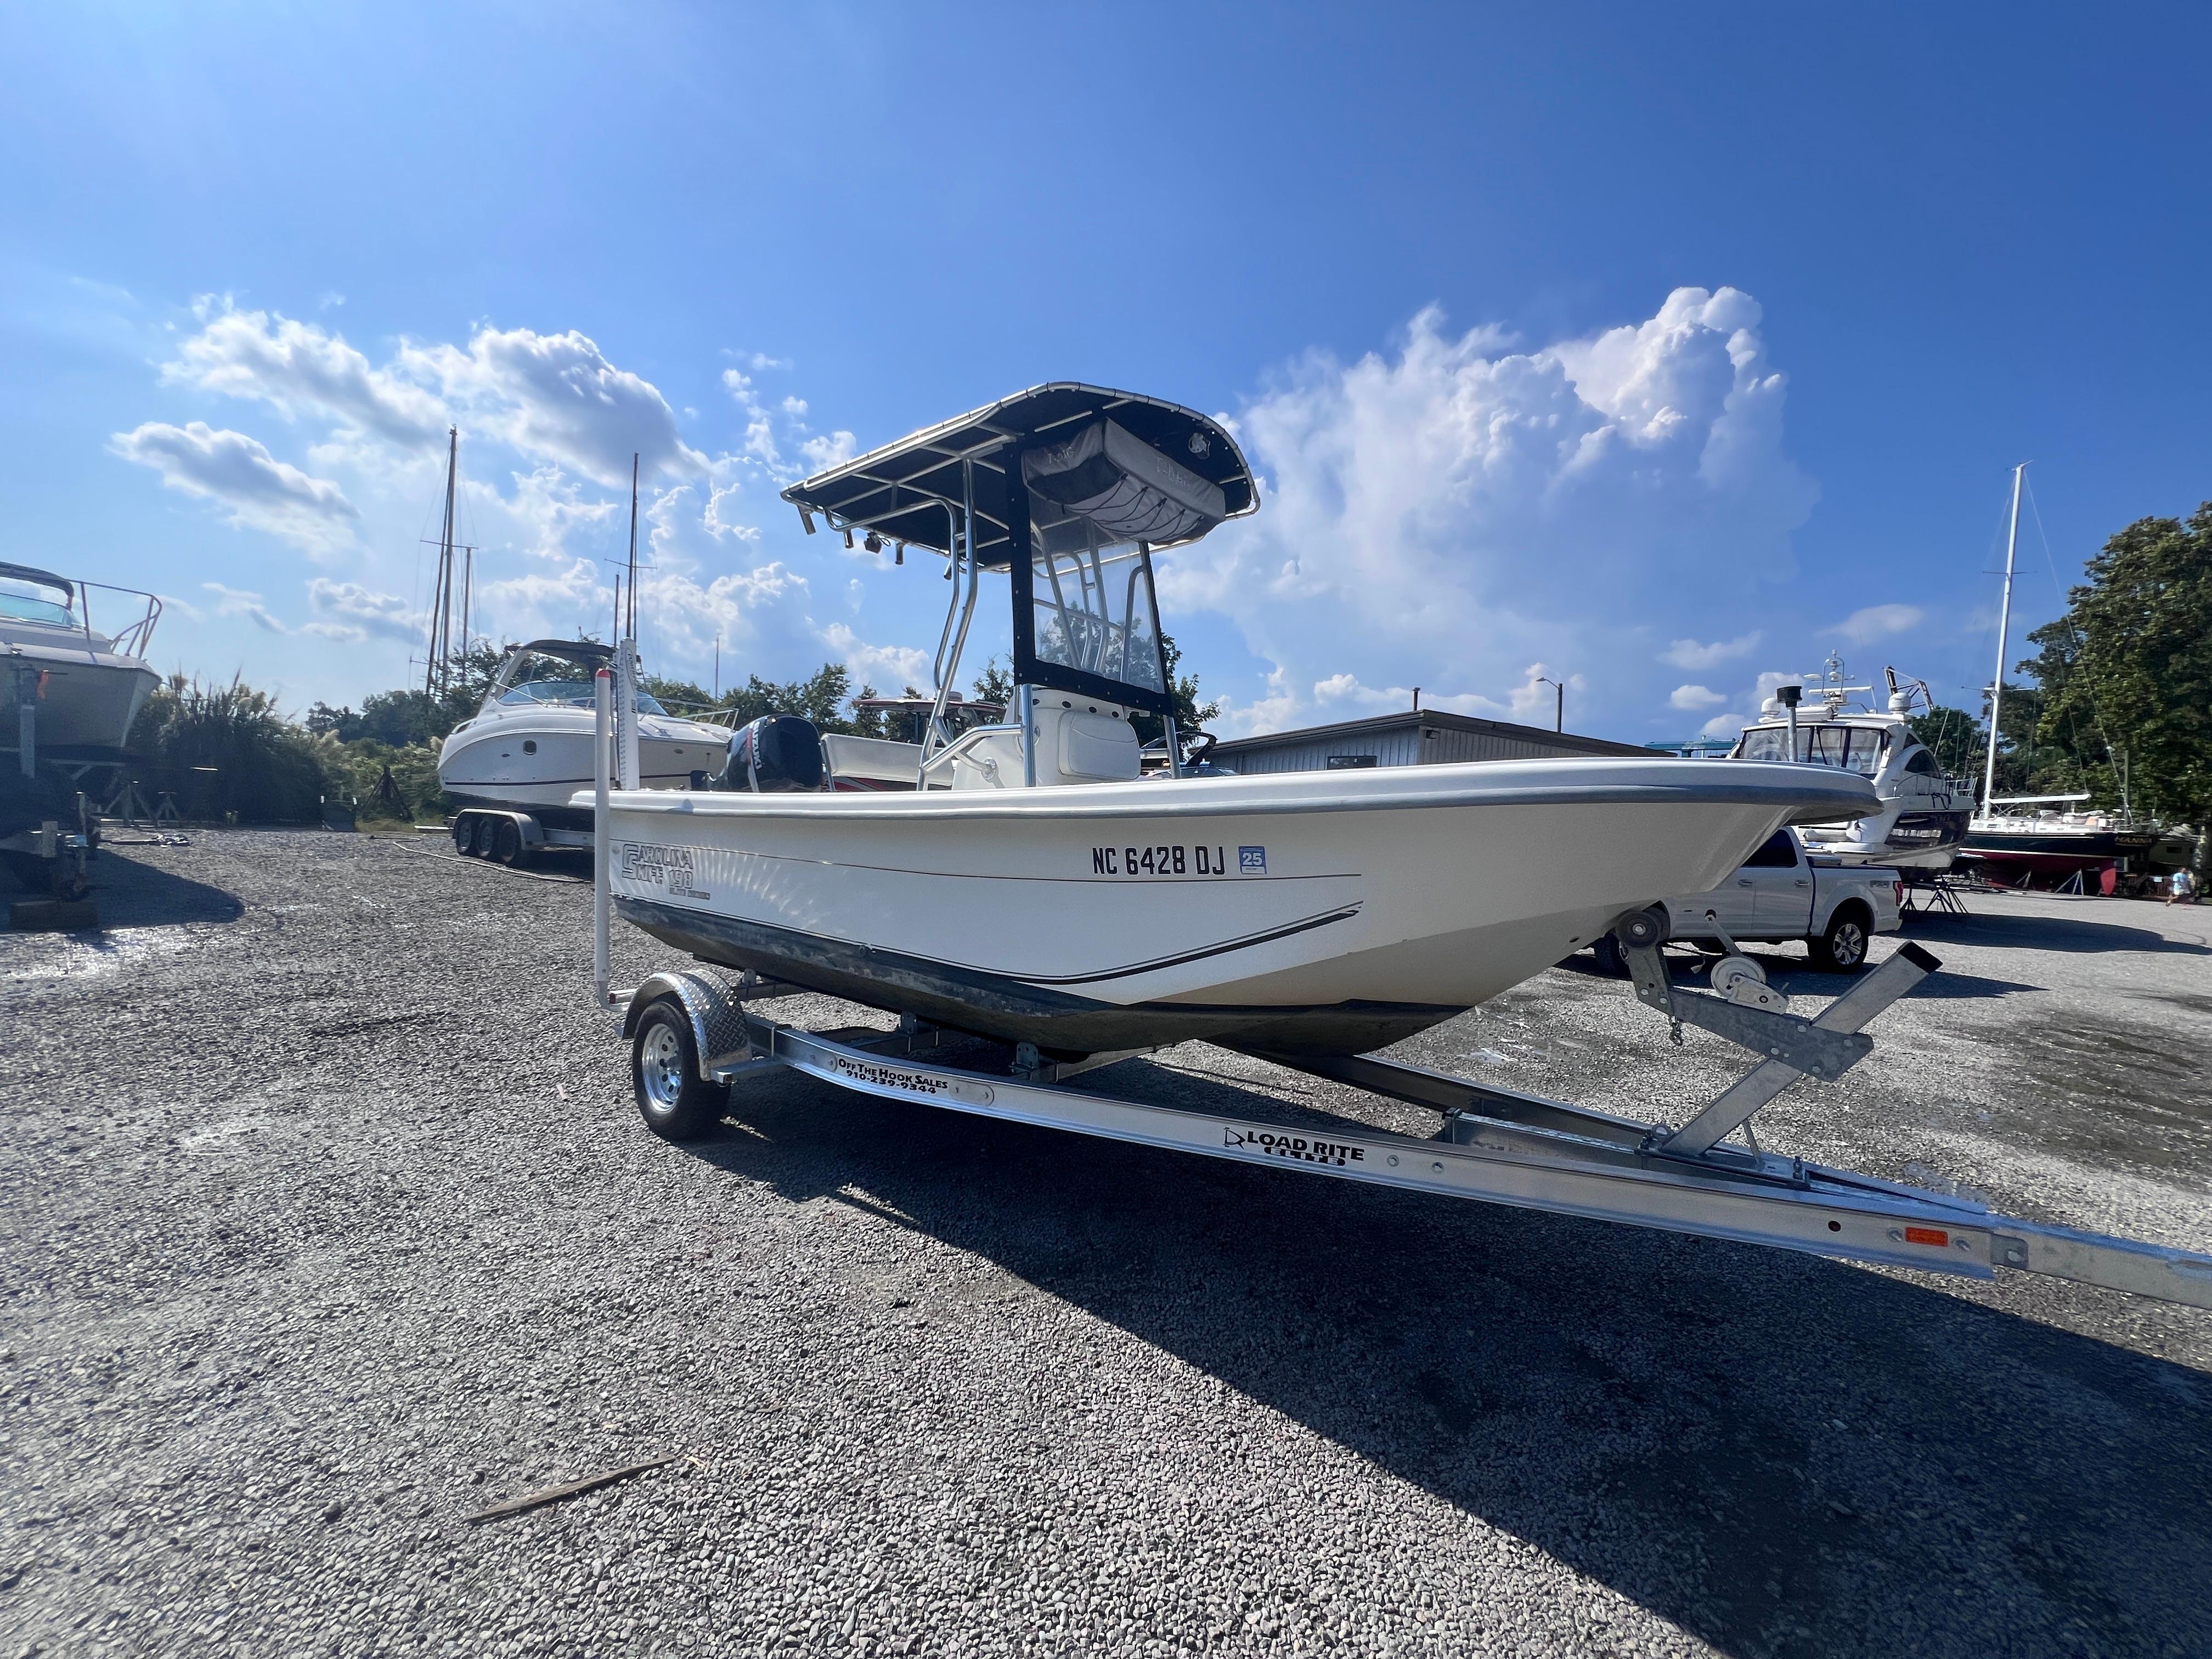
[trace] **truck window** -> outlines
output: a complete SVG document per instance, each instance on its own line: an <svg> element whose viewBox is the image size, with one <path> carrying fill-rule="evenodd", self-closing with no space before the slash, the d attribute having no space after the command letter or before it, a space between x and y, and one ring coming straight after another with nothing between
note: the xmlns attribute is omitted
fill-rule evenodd
<svg viewBox="0 0 2212 1659"><path fill-rule="evenodd" d="M1794 867L1798 862L1796 845L1790 832L1785 830L1777 832L1750 857L1741 867Z"/></svg>

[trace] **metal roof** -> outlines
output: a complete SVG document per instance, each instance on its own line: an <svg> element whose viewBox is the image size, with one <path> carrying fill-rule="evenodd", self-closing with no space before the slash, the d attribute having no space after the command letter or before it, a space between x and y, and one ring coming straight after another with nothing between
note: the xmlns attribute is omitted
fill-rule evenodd
<svg viewBox="0 0 2212 1659"><path fill-rule="evenodd" d="M1311 742L1353 740L1379 736L1413 726L1496 736L1592 756L1653 758L1650 749L1601 738L1436 710L1403 710L1362 720L1221 741L1213 752L1225 761L1243 753Z"/></svg>
<svg viewBox="0 0 2212 1659"><path fill-rule="evenodd" d="M1257 497L1248 465L1234 439L1219 423L1191 410L1145 396L1070 382L1042 385L928 428L786 489L781 496L806 514L821 514L833 530L866 529L887 539L948 554L963 495L963 461L974 461L975 554L986 568L1006 568L1011 562L1007 454L1036 441L1063 439L1085 422L1106 415L1132 434L1221 489L1231 518L1254 511Z"/></svg>

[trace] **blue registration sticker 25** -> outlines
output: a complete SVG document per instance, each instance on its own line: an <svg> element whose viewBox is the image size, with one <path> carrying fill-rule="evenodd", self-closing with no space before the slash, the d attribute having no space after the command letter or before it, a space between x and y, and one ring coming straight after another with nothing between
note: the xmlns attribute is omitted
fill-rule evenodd
<svg viewBox="0 0 2212 1659"><path fill-rule="evenodd" d="M1267 871L1266 848L1257 846L1243 846L1239 848L1239 873L1254 873L1265 874Z"/></svg>

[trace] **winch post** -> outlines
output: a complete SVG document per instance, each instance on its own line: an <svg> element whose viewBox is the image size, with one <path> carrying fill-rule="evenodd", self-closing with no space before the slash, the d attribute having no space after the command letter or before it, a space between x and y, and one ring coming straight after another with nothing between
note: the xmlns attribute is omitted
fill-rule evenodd
<svg viewBox="0 0 2212 1659"><path fill-rule="evenodd" d="M1769 1058L1760 1063L1705 1109L1687 1124L1657 1143L1653 1150L1670 1155L1699 1157L1741 1127L1804 1073L1784 1060ZM1811 1023L1814 1029L1838 1033L1856 1033L1893 1003L1914 988L1941 965L1937 959L1917 945L1907 943L1878 968L1869 973Z"/></svg>
<svg viewBox="0 0 2212 1659"><path fill-rule="evenodd" d="M1662 919L1645 910L1624 918L1613 930L1634 982L1636 998L1671 1021L1679 1042L1680 1024L1691 1023L1801 1073L1832 1081L1872 1050L1872 1042L1856 1030L1689 991L1677 992L1669 981L1661 951L1667 930Z"/></svg>

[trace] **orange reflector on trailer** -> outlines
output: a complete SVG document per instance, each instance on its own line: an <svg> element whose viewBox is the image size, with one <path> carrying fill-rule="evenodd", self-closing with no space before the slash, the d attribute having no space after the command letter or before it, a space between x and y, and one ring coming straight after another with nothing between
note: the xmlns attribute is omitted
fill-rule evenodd
<svg viewBox="0 0 2212 1659"><path fill-rule="evenodd" d="M1950 1235L1944 1230L1908 1225L1905 1230L1905 1240L1909 1243L1942 1247L1948 1247Z"/></svg>

